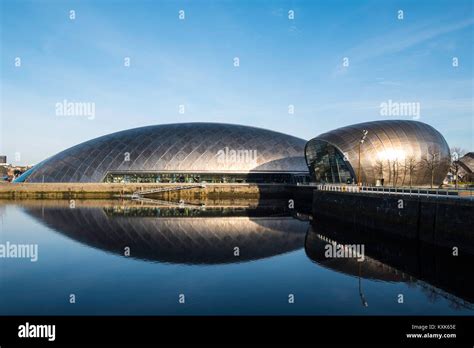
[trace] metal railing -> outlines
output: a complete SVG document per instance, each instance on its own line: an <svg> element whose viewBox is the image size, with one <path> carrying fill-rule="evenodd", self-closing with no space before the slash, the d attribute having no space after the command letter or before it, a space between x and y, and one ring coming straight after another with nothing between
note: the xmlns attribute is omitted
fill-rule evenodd
<svg viewBox="0 0 474 348"><path fill-rule="evenodd" d="M440 188L418 187L399 187L377 186L362 186L347 184L331 184L309 183L307 184L301 184L297 186L310 186L322 191L342 192L359 193L367 193L397 195L422 196L467 199L474 200L474 189L457 188L459 189L451 188Z"/></svg>

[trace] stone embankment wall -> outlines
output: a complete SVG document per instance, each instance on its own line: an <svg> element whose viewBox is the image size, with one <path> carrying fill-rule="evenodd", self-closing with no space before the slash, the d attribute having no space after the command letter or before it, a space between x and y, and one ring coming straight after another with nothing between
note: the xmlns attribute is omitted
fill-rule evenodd
<svg viewBox="0 0 474 348"><path fill-rule="evenodd" d="M7 199L55 199L88 198L100 199L113 198L120 196L132 195L135 191L141 191L161 187L183 186L187 184L120 184L98 183L70 183L66 184L60 183L6 183L0 185L0 198ZM206 184L206 187L196 187L188 189L147 195L147 197L170 200L216 198L223 199L234 197L254 199L270 197L275 198L284 198L288 196L288 189L286 185L273 184L262 185L252 184Z"/></svg>
<svg viewBox="0 0 474 348"><path fill-rule="evenodd" d="M414 240L418 240L442 246L453 247L474 251L474 201L468 199L444 198L420 196L420 197L404 195L386 195L340 192L315 191L313 195L313 215L316 222L318 217L332 219L354 224L372 231L377 230L389 233L394 236Z"/></svg>

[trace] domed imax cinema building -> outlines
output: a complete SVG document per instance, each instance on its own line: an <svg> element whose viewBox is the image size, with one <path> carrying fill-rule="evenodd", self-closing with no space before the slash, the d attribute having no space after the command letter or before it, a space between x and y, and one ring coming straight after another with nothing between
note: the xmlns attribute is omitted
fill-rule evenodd
<svg viewBox="0 0 474 348"><path fill-rule="evenodd" d="M382 184L417 185L441 184L449 167L449 148L443 136L431 126L417 121L399 120L386 120L358 124L341 128L320 135L308 141L296 137L268 130L246 126L214 123L186 123L149 126L122 131L90 140L65 150L41 162L17 178L14 182L53 182L70 183L74 182L143 183L292 183L308 181L331 183L355 183L359 177L361 182L368 185Z"/></svg>
<svg viewBox="0 0 474 348"><path fill-rule="evenodd" d="M450 153L448 145L443 137L436 129L422 122L403 120L383 120L352 125L336 129L320 135L310 140L305 147L305 156L313 182L342 183L358 182L368 185L412 186L440 185L446 176L450 163Z"/></svg>

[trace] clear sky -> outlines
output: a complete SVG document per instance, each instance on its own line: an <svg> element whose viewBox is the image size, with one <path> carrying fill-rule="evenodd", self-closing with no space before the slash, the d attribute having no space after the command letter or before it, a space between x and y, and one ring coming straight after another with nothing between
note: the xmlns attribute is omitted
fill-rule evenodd
<svg viewBox="0 0 474 348"><path fill-rule="evenodd" d="M443 134L450 145L474 151L473 93L473 47L474 17L472 0L392 1L257 1L143 1L139 0L57 1L17 1L1 0L1 125L0 154L7 154L11 163L34 164L72 145L115 131L152 124L199 121L245 124L279 131L307 139L329 130L349 124L380 119L413 119L411 115L382 117L380 104L387 101L420 103L420 121L431 124ZM95 103L95 117L57 115L56 103L64 101ZM124 57L130 57L130 67L124 66ZM234 67L234 57L239 57L240 67ZM179 18L179 10L185 10L185 20ZM289 105L294 105L294 114L288 114ZM457 57L459 65L453 68L453 57ZM75 19L70 20L70 10L75 10ZM287 18L290 10L294 10L294 19ZM17 56L21 59L21 66L15 66ZM20 154L20 161L14 162L16 152ZM348 58L349 66L343 66L344 57ZM184 105L184 114L179 113L179 105ZM403 10L403 19L399 19L399 10Z"/></svg>

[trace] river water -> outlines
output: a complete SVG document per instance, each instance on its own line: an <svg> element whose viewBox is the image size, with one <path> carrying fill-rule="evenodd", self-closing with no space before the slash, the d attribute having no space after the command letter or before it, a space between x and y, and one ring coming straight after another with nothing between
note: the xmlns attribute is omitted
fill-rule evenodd
<svg viewBox="0 0 474 348"><path fill-rule="evenodd" d="M411 315L434 314L472 315L474 296L471 271L472 257L451 255L449 251L401 241L393 241L378 235L368 236L336 223L312 221L311 216L300 214L286 207L286 202L230 201L198 203L190 205L171 205L161 202L101 201L4 201L0 202L1 231L0 236L0 315L305 315ZM349 244L359 249L351 254L340 244Z"/></svg>

